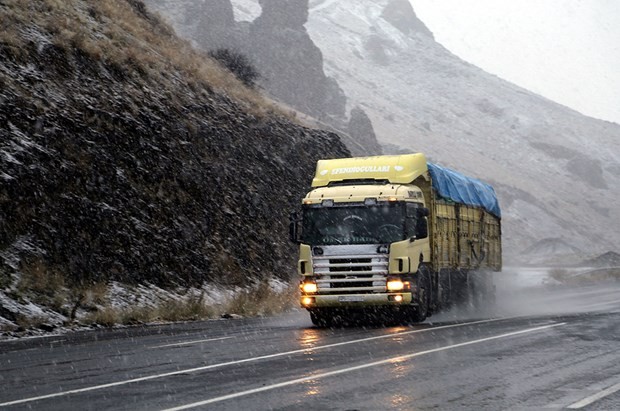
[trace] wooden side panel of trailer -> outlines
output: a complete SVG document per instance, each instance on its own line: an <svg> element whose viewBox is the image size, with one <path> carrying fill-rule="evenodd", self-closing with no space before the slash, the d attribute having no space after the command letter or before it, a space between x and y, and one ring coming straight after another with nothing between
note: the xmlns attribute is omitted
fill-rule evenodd
<svg viewBox="0 0 620 411"><path fill-rule="evenodd" d="M431 247L432 252L431 261L436 272L442 269L488 269L500 272L502 266L501 249L501 220L481 208L450 202L436 198L433 192L430 207Z"/></svg>

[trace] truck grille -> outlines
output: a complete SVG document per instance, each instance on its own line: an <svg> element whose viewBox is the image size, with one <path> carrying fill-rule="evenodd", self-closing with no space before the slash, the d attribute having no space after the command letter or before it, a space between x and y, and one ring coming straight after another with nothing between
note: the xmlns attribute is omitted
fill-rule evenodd
<svg viewBox="0 0 620 411"><path fill-rule="evenodd" d="M386 278L388 270L388 255L376 253L377 246L337 246L323 247L323 256L313 256L313 266L319 293L357 294L386 292Z"/></svg>
<svg viewBox="0 0 620 411"><path fill-rule="evenodd" d="M372 271L372 258L351 258L347 259L329 259L330 266L329 268L330 272L340 272L344 271L359 272L365 272Z"/></svg>

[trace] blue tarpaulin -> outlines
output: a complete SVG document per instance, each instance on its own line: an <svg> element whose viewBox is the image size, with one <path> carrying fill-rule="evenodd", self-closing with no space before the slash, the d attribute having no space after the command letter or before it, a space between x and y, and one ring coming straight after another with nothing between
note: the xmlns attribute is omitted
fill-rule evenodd
<svg viewBox="0 0 620 411"><path fill-rule="evenodd" d="M428 163L428 168L431 175L433 187L442 198L469 205L482 207L491 214L501 218L501 214L499 205L496 194L493 187L476 179L465 176L453 170L430 163Z"/></svg>

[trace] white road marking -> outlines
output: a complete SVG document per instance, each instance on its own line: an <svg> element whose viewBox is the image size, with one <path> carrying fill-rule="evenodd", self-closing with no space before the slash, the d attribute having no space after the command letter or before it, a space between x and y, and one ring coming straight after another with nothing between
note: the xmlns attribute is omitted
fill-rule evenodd
<svg viewBox="0 0 620 411"><path fill-rule="evenodd" d="M257 388L230 394L176 407L167 409L164 411L177 411L184 410L253 394L274 389L332 376L401 361L429 354L461 347L518 335L540 331L564 325L567 323L556 323L549 325L543 326L512 332L451 345L404 355L351 367L339 369L334 371L317 374L285 382L264 386Z"/></svg>
<svg viewBox="0 0 620 411"><path fill-rule="evenodd" d="M234 338L230 336L228 337L213 338L209 339L197 340L185 342L174 343L162 345L147 347L150 349L178 346L190 345L200 343L214 341L224 340Z"/></svg>
<svg viewBox="0 0 620 411"><path fill-rule="evenodd" d="M572 404L567 407L569 409L579 409L589 405L595 402L620 390L620 382L614 385L603 390L596 394L594 394L579 401Z"/></svg>
<svg viewBox="0 0 620 411"><path fill-rule="evenodd" d="M431 327L420 330L414 330L354 340L314 347L305 348L301 349L249 358L204 366L180 370L159 374L125 380L70 390L44 395L0 403L0 407L3 407L58 397L87 392L145 381L183 374L192 373L228 366L291 355L352 344L370 341L380 339L391 338L411 334L437 330L491 322L495 322L510 319L511 318L499 318L462 323L436 327Z"/></svg>

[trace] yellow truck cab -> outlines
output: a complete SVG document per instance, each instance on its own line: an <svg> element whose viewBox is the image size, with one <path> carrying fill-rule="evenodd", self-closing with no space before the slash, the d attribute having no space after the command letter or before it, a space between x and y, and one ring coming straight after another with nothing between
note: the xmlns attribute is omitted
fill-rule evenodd
<svg viewBox="0 0 620 411"><path fill-rule="evenodd" d="M466 191L482 190L484 199L464 199L454 192L442 191L440 181L455 172L428 163L423 153L403 155L319 160L312 184L313 189L303 198L301 213L293 213L291 217L291 239L299 244L298 272L301 277L301 305L309 311L313 322L320 326L330 325L336 318L356 314L387 314L411 322L423 321L431 313L456 301L465 293L488 294L492 287L488 272L501 270L500 216L495 193L488 185L461 175L466 183ZM446 184L459 184L453 177ZM438 183L433 186L433 173Z"/></svg>

